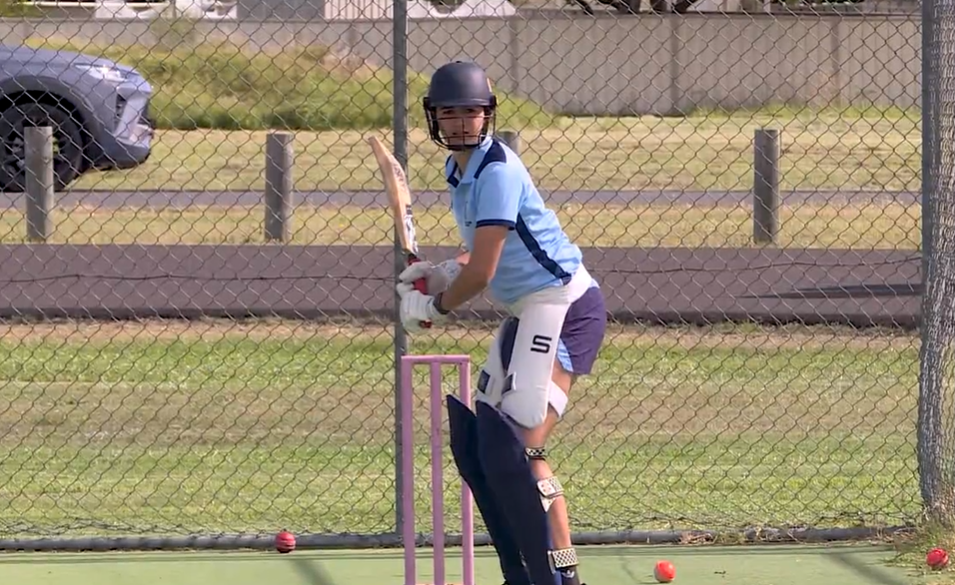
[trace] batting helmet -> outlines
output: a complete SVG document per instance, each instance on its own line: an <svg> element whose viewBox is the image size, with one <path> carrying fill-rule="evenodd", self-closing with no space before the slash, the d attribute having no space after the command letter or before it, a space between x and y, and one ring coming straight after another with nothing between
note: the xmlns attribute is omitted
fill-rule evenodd
<svg viewBox="0 0 955 585"><path fill-rule="evenodd" d="M455 61L438 68L432 76L428 93L422 100L431 139L440 145L452 150L462 150L478 146L494 128L496 113L497 101L485 71L475 63L459 61ZM454 107L480 107L484 109L485 118L479 141L475 144L449 144L441 135L438 123L437 112L438 108L452 108Z"/></svg>

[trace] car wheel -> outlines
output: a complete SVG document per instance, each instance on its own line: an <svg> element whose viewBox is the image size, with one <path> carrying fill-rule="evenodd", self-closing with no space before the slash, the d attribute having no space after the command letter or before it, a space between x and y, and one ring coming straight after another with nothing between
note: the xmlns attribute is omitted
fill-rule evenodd
<svg viewBox="0 0 955 585"><path fill-rule="evenodd" d="M55 191L61 191L80 175L83 163L82 132L79 124L68 111L57 107L40 103L14 104L0 114L0 190L10 192L23 192L25 183L25 137L24 126L51 126L53 134L53 160L54 187Z"/></svg>

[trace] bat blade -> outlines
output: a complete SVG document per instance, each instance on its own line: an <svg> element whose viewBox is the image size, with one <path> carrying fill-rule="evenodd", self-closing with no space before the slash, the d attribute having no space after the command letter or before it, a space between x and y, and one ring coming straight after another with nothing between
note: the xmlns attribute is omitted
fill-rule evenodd
<svg viewBox="0 0 955 585"><path fill-rule="evenodd" d="M400 164L377 137L372 136L367 140L371 146L381 171L393 218L398 229L399 240L404 253L411 259L417 260L418 251L414 225L411 194L406 175Z"/></svg>
<svg viewBox="0 0 955 585"><path fill-rule="evenodd" d="M413 214L411 193L407 178L403 169L397 160L377 137L371 136L367 140L373 151L380 169L389 201L389 205L398 234L399 241L408 266L420 261L418 251ZM423 294L427 294L427 288L426 279L422 278L414 282L415 289ZM423 322L422 327L431 327L431 322Z"/></svg>

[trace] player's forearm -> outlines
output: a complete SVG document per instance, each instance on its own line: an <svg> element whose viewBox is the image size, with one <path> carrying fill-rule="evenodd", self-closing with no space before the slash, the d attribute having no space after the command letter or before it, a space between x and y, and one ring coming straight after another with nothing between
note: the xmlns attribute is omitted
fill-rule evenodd
<svg viewBox="0 0 955 585"><path fill-rule="evenodd" d="M442 296L441 301L441 308L447 311L453 310L476 296L486 288L488 284L488 280L486 276L466 265L465 265L460 274L452 283Z"/></svg>

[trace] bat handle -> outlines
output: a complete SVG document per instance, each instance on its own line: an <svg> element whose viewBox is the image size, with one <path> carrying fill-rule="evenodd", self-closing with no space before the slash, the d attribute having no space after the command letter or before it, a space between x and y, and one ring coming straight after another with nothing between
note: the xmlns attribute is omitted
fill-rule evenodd
<svg viewBox="0 0 955 585"><path fill-rule="evenodd" d="M425 278L421 278L414 282L414 288L419 292L426 295L428 294L427 287L427 282Z"/></svg>
<svg viewBox="0 0 955 585"><path fill-rule="evenodd" d="M427 282L425 278L421 278L414 282L415 290L425 295L429 294L428 293L427 286ZM419 324L424 328L431 328L432 324L430 321L423 321ZM415 257L411 257L408 261L408 266L421 261Z"/></svg>

